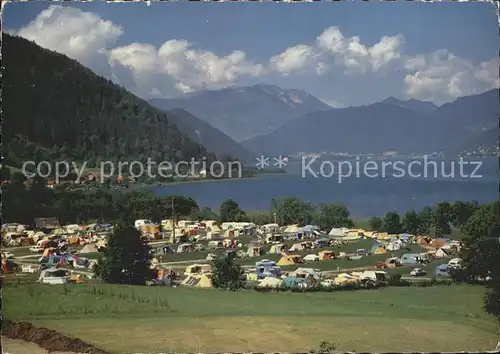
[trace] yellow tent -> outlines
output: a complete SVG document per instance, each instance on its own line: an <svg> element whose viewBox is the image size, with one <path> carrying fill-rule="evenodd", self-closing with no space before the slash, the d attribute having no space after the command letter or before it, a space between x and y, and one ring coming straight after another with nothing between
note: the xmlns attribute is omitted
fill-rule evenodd
<svg viewBox="0 0 500 354"><path fill-rule="evenodd" d="M277 265L282 266L292 265L297 264L303 263L302 258L298 255L283 255L281 259L278 261Z"/></svg>
<svg viewBox="0 0 500 354"><path fill-rule="evenodd" d="M209 264L193 264L186 267L184 274L185 275L189 277L191 275L205 273L211 272L211 265Z"/></svg>
<svg viewBox="0 0 500 354"><path fill-rule="evenodd" d="M374 254L383 254L387 253L387 252L386 248L382 245L374 245L374 246L371 251L373 255Z"/></svg>
<svg viewBox="0 0 500 354"><path fill-rule="evenodd" d="M334 280L334 284L339 285L356 284L360 284L360 280L359 278L346 273L341 273L343 274L339 274Z"/></svg>
<svg viewBox="0 0 500 354"><path fill-rule="evenodd" d="M189 276L180 284L186 286L205 288L209 288L212 287L211 274L194 274Z"/></svg>
<svg viewBox="0 0 500 354"><path fill-rule="evenodd" d="M377 233L376 235L376 239L380 240L384 240L392 238L388 235L388 233L386 232L380 232L382 233Z"/></svg>

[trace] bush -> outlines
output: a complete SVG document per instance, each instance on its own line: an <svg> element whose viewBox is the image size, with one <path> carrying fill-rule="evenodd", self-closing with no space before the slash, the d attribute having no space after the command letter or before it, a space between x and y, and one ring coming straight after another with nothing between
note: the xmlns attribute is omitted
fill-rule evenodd
<svg viewBox="0 0 500 354"><path fill-rule="evenodd" d="M410 286L412 285L411 282L404 280L400 279L402 278L401 274L395 274L390 277L388 283L389 286L399 286L397 287L406 286Z"/></svg>
<svg viewBox="0 0 500 354"><path fill-rule="evenodd" d="M223 257L218 259L213 262L212 283L214 288L221 288L233 291L244 288L245 286L244 274L240 266L236 263L234 261L232 257Z"/></svg>
<svg viewBox="0 0 500 354"><path fill-rule="evenodd" d="M322 341L318 349L314 349L310 350L310 352L311 354L320 353L325 354L330 353L334 353L336 349L336 345L327 341Z"/></svg>

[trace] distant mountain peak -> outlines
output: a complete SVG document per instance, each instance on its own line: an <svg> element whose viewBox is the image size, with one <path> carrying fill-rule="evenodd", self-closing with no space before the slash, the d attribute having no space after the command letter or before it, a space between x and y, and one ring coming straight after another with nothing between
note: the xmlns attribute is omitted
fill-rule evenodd
<svg viewBox="0 0 500 354"><path fill-rule="evenodd" d="M398 99L392 96L391 96L380 103L406 108L410 109L416 112L428 114L434 111L438 108L434 103L426 101L422 101L415 99L404 100Z"/></svg>

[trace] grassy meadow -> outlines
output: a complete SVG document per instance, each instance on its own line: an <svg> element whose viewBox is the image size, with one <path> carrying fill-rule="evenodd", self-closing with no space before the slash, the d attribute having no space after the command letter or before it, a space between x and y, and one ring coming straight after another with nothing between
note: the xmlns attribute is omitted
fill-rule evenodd
<svg viewBox="0 0 500 354"><path fill-rule="evenodd" d="M388 288L375 290L314 293L260 293L252 291L233 292L205 289L118 286L95 283L59 286L7 282L4 290L5 318L28 321L37 326L50 328L81 339L98 347L115 352L157 352L306 351L318 347L321 341L328 341L343 351L425 351L492 350L498 341L498 328L493 318L484 314L482 307L484 288L478 286L456 285L451 286Z"/></svg>

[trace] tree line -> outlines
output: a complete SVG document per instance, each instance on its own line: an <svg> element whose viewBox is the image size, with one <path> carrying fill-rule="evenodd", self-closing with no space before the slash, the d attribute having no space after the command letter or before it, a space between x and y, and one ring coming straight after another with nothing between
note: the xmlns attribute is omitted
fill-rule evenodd
<svg viewBox="0 0 500 354"><path fill-rule="evenodd" d="M281 225L296 224L303 226L310 224L314 224L327 231L335 227L337 228L344 227L351 228L355 226L355 222L346 206L342 204L328 203L323 203L316 206L295 197L288 197L280 199L272 199L269 211L251 214L242 210L236 201L229 199L221 204L219 216L221 221L252 221L258 224L263 224L276 222ZM388 212L382 217L371 217L367 223L368 229L393 234L407 233L417 235L443 236L450 235L452 228L459 230L480 207L478 202L458 201L453 203L447 202L439 202L432 207L428 205L419 211L411 210L402 215L394 211ZM208 213L212 211L203 209Z"/></svg>

